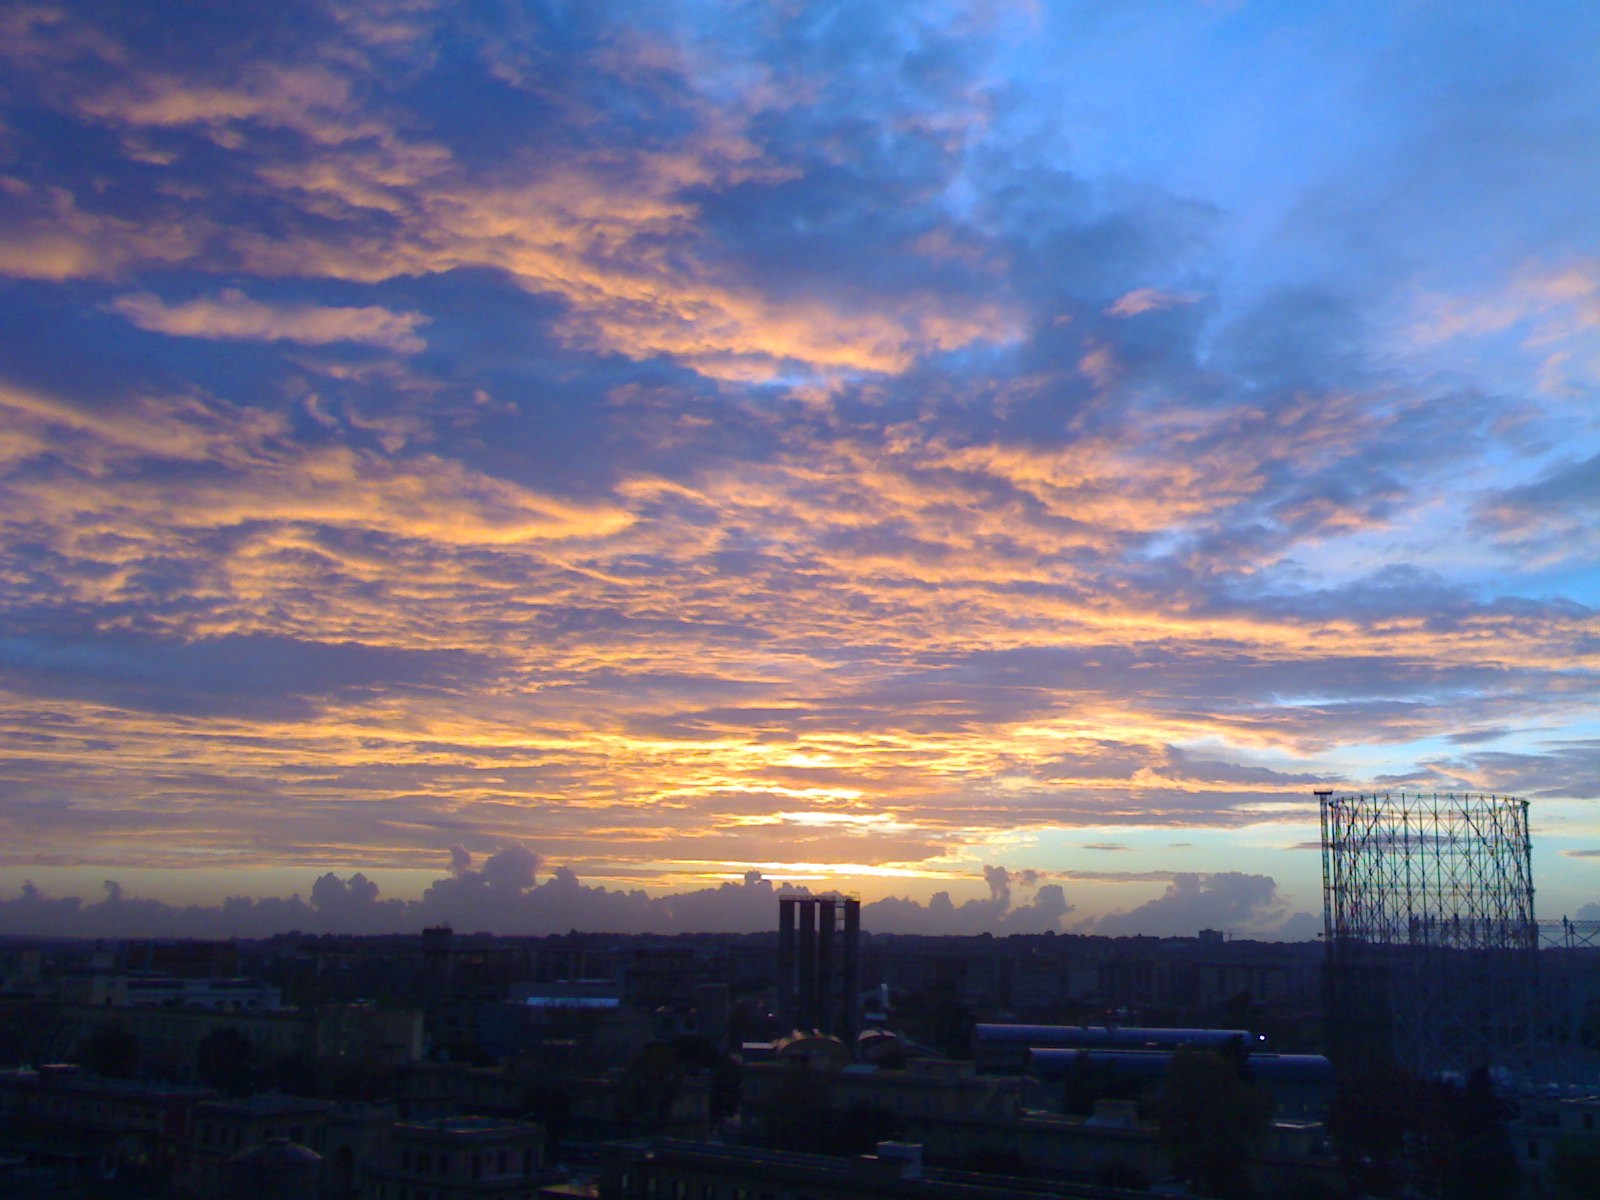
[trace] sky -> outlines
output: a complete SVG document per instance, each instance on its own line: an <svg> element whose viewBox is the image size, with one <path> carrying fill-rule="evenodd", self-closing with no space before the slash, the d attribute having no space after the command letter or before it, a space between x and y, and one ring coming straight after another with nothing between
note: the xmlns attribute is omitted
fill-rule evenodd
<svg viewBox="0 0 1600 1200"><path fill-rule="evenodd" d="M748 2L11 3L0 8L0 933L413 928L426 919L497 930L771 928L783 887L859 893L868 929L1312 936L1322 921L1315 789L1495 793L1529 800L1541 917L1600 913L1600 11L1593 3Z"/></svg>

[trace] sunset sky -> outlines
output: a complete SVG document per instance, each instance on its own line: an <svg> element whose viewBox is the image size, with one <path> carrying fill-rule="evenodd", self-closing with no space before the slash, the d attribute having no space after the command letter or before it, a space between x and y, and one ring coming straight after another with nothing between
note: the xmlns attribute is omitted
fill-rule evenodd
<svg viewBox="0 0 1600 1200"><path fill-rule="evenodd" d="M880 926L1308 934L1321 904L1314 787L1487 791L1531 800L1540 916L1575 915L1600 896L1600 5L1576 3L602 3L19 3L0 11L0 932L53 898L146 911L322 890L317 910L435 895L567 896L560 920L633 921L623 901L684 927L717 919L648 905L694 891L773 923L772 886L842 888L879 902Z"/></svg>

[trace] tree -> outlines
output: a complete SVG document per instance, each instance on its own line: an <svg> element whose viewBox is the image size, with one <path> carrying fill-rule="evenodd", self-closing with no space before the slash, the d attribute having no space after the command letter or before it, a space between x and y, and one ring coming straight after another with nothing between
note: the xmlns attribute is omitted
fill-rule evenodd
<svg viewBox="0 0 1600 1200"><path fill-rule="evenodd" d="M716 1044L706 1037L698 1035L689 1035L678 1038L673 1044L674 1051L680 1063L691 1072L706 1072L710 1078L710 1114L713 1122L720 1121L738 1111L741 1093L741 1072L737 1060L717 1048Z"/></svg>
<svg viewBox="0 0 1600 1200"><path fill-rule="evenodd" d="M1495 1093L1487 1071L1481 1068L1472 1072L1463 1087L1447 1086L1445 1106L1452 1136L1444 1194L1452 1200L1498 1200L1516 1195L1519 1183L1519 1172L1507 1125L1508 1107Z"/></svg>
<svg viewBox="0 0 1600 1200"><path fill-rule="evenodd" d="M1066 1064L1062 1086L1062 1108L1065 1113L1084 1116L1091 1114L1097 1102L1103 1099L1142 1101L1146 1090L1146 1081L1119 1068L1113 1060L1103 1055L1097 1056L1087 1051L1080 1051Z"/></svg>
<svg viewBox="0 0 1600 1200"><path fill-rule="evenodd" d="M970 1059L972 1055L972 1038L976 1021L974 1011L959 998L953 985L939 982L929 989L901 997L895 1006L892 1016L894 1027L903 1030L912 1041L939 1049L951 1058Z"/></svg>
<svg viewBox="0 0 1600 1200"><path fill-rule="evenodd" d="M371 1103L392 1099L395 1095L395 1069L392 1063L374 1050L361 1053L319 1056L314 1061L316 1083L315 1094L330 1099Z"/></svg>
<svg viewBox="0 0 1600 1200"><path fill-rule="evenodd" d="M643 1047L625 1068L623 1079L624 1098L630 1118L651 1132L659 1133L664 1130L681 1089L686 1071L675 1050L670 1044L658 1042Z"/></svg>
<svg viewBox="0 0 1600 1200"><path fill-rule="evenodd" d="M238 1030L232 1027L224 1027L213 1031L200 1041L196 1049L197 1072L202 1082L232 1096L246 1095L255 1088L254 1049L248 1039Z"/></svg>
<svg viewBox="0 0 1600 1200"><path fill-rule="evenodd" d="M1245 1162L1268 1128L1275 1102L1265 1088L1242 1076L1235 1063L1219 1053L1184 1048L1174 1054L1157 1105L1160 1143L1173 1168L1186 1182L1204 1194L1227 1199L1249 1195L1250 1187Z"/></svg>
<svg viewBox="0 0 1600 1200"><path fill-rule="evenodd" d="M974 1173L1000 1175L1016 1178L1026 1178L1035 1174L1033 1166L1014 1149L1006 1146L980 1146L967 1154L958 1164L960 1170Z"/></svg>
<svg viewBox="0 0 1600 1200"><path fill-rule="evenodd" d="M132 1078L139 1072L140 1050L136 1036L120 1024L111 1024L100 1028L86 1039L81 1049L82 1064L90 1071L107 1078L122 1079Z"/></svg>
<svg viewBox="0 0 1600 1200"><path fill-rule="evenodd" d="M1221 1014L1226 1028L1253 1030L1257 1028L1259 1022L1260 1008L1255 1002L1252 995L1247 989L1233 996L1221 1005Z"/></svg>
<svg viewBox="0 0 1600 1200"><path fill-rule="evenodd" d="M1425 1130L1431 1133L1440 1123L1432 1097L1419 1079L1395 1065L1379 1066L1357 1074L1342 1076L1328 1112L1327 1122L1348 1188L1358 1194L1397 1195L1411 1171L1411 1159L1420 1145Z"/></svg>
<svg viewBox="0 0 1600 1200"><path fill-rule="evenodd" d="M812 1153L818 1140L817 1131L823 1115L829 1110L830 1096L827 1083L818 1073L798 1064L789 1064L763 1100L760 1109L761 1123L766 1142L777 1149Z"/></svg>
<svg viewBox="0 0 1600 1200"><path fill-rule="evenodd" d="M885 1107L863 1102L842 1109L832 1106L828 1081L816 1072L798 1065L785 1072L762 1107L762 1127L768 1143L776 1149L839 1156L852 1156L871 1152L879 1142L898 1139L905 1131L900 1117Z"/></svg>
<svg viewBox="0 0 1600 1200"><path fill-rule="evenodd" d="M1557 1144L1551 1158L1548 1169L1548 1179L1551 1195L1557 1200L1600 1200L1600 1146L1588 1140L1568 1139Z"/></svg>
<svg viewBox="0 0 1600 1200"><path fill-rule="evenodd" d="M859 1102L841 1111L835 1110L827 1126L828 1135L823 1148L823 1152L846 1156L864 1155L873 1152L880 1142L898 1140L904 1136L905 1128L903 1118L885 1106L868 1102Z"/></svg>
<svg viewBox="0 0 1600 1200"><path fill-rule="evenodd" d="M56 1003L16 997L8 997L0 1001L0 1067L9 1068L31 1064L59 1062L73 1057L76 1034L74 1026ZM78 1057L82 1057L84 1046L77 1047Z"/></svg>
<svg viewBox="0 0 1600 1200"><path fill-rule="evenodd" d="M775 1018L755 999L746 998L739 1000L732 1005L729 1012L727 1032L728 1042L735 1047L746 1041L771 1041L779 1032Z"/></svg>
<svg viewBox="0 0 1600 1200"><path fill-rule="evenodd" d="M1115 1188L1127 1191L1148 1191L1151 1181L1146 1172L1134 1163L1115 1158L1104 1162L1095 1170L1095 1183L1102 1187Z"/></svg>
<svg viewBox="0 0 1600 1200"><path fill-rule="evenodd" d="M1487 1072L1475 1071L1463 1087L1446 1081L1427 1080L1391 1064L1343 1080L1330 1108L1328 1123L1350 1190L1366 1194L1397 1195L1418 1192L1454 1200L1496 1200L1516 1194L1519 1177L1506 1123L1506 1106L1495 1096Z"/></svg>
<svg viewBox="0 0 1600 1200"><path fill-rule="evenodd" d="M314 1096L319 1094L319 1082L316 1057L304 1051L281 1057L272 1073L272 1087L279 1092L301 1096Z"/></svg>
<svg viewBox="0 0 1600 1200"><path fill-rule="evenodd" d="M561 1159L563 1145L570 1123L572 1096L567 1088L551 1081L531 1084L524 1093L522 1109L542 1126L545 1132L547 1159L558 1163Z"/></svg>

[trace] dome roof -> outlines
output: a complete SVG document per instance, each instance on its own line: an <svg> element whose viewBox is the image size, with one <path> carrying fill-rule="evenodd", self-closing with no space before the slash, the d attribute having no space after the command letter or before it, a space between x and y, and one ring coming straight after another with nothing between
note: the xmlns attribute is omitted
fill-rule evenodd
<svg viewBox="0 0 1600 1200"><path fill-rule="evenodd" d="M320 1163L321 1156L308 1147L281 1137L276 1137L246 1148L230 1157L229 1163L290 1164Z"/></svg>

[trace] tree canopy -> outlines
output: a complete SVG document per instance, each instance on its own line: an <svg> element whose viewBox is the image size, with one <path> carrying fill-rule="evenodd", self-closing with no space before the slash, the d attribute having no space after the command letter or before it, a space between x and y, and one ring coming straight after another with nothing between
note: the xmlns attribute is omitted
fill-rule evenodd
<svg viewBox="0 0 1600 1200"><path fill-rule="evenodd" d="M1246 1077L1236 1060L1217 1052L1186 1049L1175 1052L1156 1107L1161 1145L1175 1171L1191 1186L1203 1194L1230 1200L1250 1193L1246 1161L1269 1127L1275 1101L1264 1087Z"/></svg>

